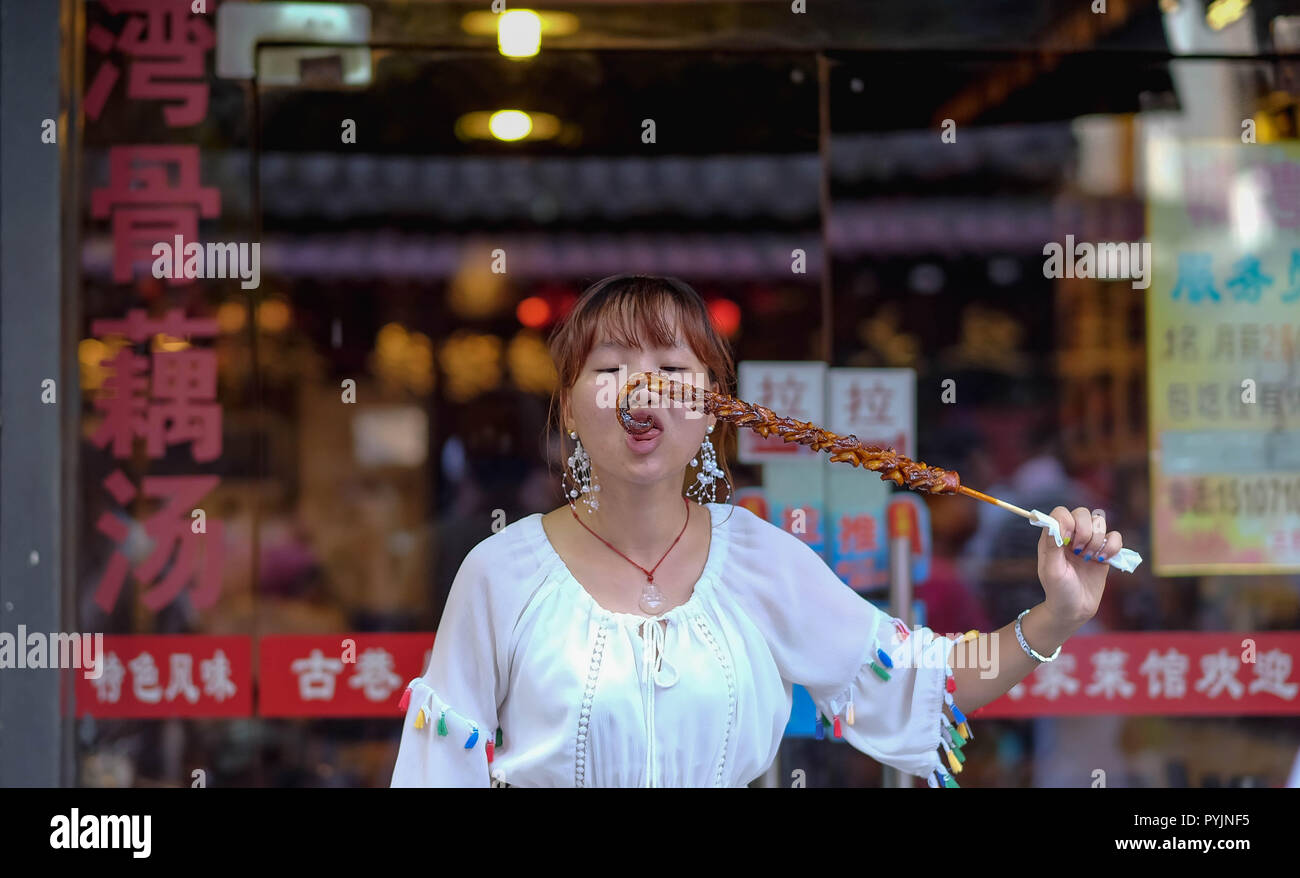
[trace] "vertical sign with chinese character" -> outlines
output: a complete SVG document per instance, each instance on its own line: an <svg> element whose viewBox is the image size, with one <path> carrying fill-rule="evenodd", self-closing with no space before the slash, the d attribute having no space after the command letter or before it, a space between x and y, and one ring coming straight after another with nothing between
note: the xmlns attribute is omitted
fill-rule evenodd
<svg viewBox="0 0 1300 878"><path fill-rule="evenodd" d="M828 555L831 567L849 585L862 593L888 586L889 546L885 515L886 506L894 492L891 484L883 482L877 473L836 462L824 461L828 490ZM909 458L915 454L915 373L908 369L879 369L833 368L827 374L827 429L841 435L854 435L865 444L891 448Z"/></svg>
<svg viewBox="0 0 1300 878"><path fill-rule="evenodd" d="M1152 239L1153 275L1147 298L1153 565L1158 574L1286 572L1300 570L1300 378L1296 349L1300 341L1300 148L1292 144L1244 144L1173 141L1154 137L1147 145L1149 233Z"/></svg>
<svg viewBox="0 0 1300 878"><path fill-rule="evenodd" d="M738 368L738 396L747 402L768 408L778 416L823 426L825 407L824 385L826 366L820 362L796 361L742 361ZM808 447L776 437L763 437L751 430L741 429L738 438L738 458L744 464L763 464L771 461L814 460L821 454Z"/></svg>
<svg viewBox="0 0 1300 878"><path fill-rule="evenodd" d="M152 321L143 310L133 309L124 320L94 320L92 336L122 338L127 344L102 364L106 369L103 391L93 404L100 417L90 440L97 447L110 449L113 458L131 458L134 440L143 438L146 458L161 458L171 444L188 446L194 462L210 462L221 452L221 408L216 402L216 355L211 349L189 348L134 354L134 345L163 333L169 337L199 339L217 334L214 320L187 320L177 308L160 319ZM197 533L194 512L219 481L216 475L144 476L137 485L118 467L101 484L123 513L101 515L95 528L116 546L94 589L94 603L107 614L113 612L128 575L143 587L139 600L154 613L174 602L187 589L192 607L203 610L213 605L221 590L223 522L205 517L203 531ZM124 510L147 507L153 510L135 524L140 526L153 548L133 565L126 551L131 522Z"/></svg>
<svg viewBox="0 0 1300 878"><path fill-rule="evenodd" d="M748 429L740 429L738 437L739 460L744 463L763 464L763 491L770 521L798 537L820 554L825 555L827 535L825 524L825 472L822 452L774 437L765 438ZM738 395L742 400L769 408L778 416L823 426L825 407L825 363L803 361L742 361L738 368Z"/></svg>
<svg viewBox="0 0 1300 878"><path fill-rule="evenodd" d="M215 41L209 13L194 11L189 0L100 0L86 4L85 137L87 184L85 308L88 332L79 347L85 393L83 470L95 474L88 510L94 543L84 550L94 567L82 585L103 617L160 613L173 605L187 612L211 609L221 594L226 530L213 503L223 445L223 410L218 398L217 320L206 301L200 272L155 272L156 244L201 241L201 223L220 219L222 203L220 188L203 182L198 139L209 109L208 64ZM152 702L165 716L169 700ZM186 653L176 646L172 658L182 662ZM227 654L202 661L240 660ZM126 131L134 142L120 143Z"/></svg>

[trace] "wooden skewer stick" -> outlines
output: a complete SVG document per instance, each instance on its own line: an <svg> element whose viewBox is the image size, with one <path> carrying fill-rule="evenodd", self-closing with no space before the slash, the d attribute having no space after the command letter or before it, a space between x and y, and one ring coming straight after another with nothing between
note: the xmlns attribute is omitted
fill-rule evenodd
<svg viewBox="0 0 1300 878"><path fill-rule="evenodd" d="M991 496L961 484L957 489L957 492L1002 508L1028 520L1032 520L1033 516L1029 511L1010 503Z"/></svg>
<svg viewBox="0 0 1300 878"><path fill-rule="evenodd" d="M956 492L960 484L959 474L908 459L891 449L863 444L855 435L841 436L810 423L779 416L766 407L746 402L730 396L674 380L661 373L641 372L633 376L618 394L616 414L623 429L633 435L645 432L653 426L653 419L637 419L630 412L631 394L643 382L649 391L658 395L658 406L684 407L714 415L720 420L753 430L763 437L779 436L787 443L798 443L828 453L833 462L846 462L878 472L882 478L921 493L943 494Z"/></svg>

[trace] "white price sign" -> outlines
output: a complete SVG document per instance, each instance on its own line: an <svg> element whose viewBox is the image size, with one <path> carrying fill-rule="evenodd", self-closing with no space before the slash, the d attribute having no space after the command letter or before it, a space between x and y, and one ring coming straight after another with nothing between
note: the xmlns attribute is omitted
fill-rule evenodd
<svg viewBox="0 0 1300 878"><path fill-rule="evenodd" d="M797 361L742 361L738 368L738 395L741 400L767 407L777 416L824 426L826 365L821 362ZM738 438L739 459L743 463L758 464L784 460L801 460L817 456L818 452L793 442L787 443L780 437L764 438L752 430L742 429Z"/></svg>
<svg viewBox="0 0 1300 878"><path fill-rule="evenodd" d="M915 372L910 369L833 368L828 371L827 397L828 415L826 429L841 435L855 435L863 444L889 448L906 457L915 457Z"/></svg>

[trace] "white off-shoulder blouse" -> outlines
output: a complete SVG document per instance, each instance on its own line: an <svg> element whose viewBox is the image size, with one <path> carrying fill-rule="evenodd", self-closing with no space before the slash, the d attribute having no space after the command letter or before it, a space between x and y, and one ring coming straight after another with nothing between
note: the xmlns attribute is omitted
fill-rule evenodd
<svg viewBox="0 0 1300 878"><path fill-rule="evenodd" d="M706 564L689 600L656 618L604 610L574 577L547 538L537 512L484 539L467 554L452 584L427 669L410 683L401 702L405 720L391 786L486 787L495 780L515 787L746 786L773 763L791 713L793 683L805 686L831 733L878 761L926 779L930 786L955 786L970 728L954 702L949 640L922 626L912 631L853 591L802 540L740 506L709 503L713 529Z"/></svg>

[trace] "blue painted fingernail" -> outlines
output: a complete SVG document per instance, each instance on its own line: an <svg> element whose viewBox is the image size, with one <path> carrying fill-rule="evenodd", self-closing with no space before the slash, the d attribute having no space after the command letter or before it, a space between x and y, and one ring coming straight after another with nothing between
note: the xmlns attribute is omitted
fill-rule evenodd
<svg viewBox="0 0 1300 878"><path fill-rule="evenodd" d="M1105 556L1099 553L1096 560L1103 563L1105 562Z"/></svg>
<svg viewBox="0 0 1300 878"><path fill-rule="evenodd" d="M1084 560L1092 560L1093 557L1091 553L1089 553L1084 556Z"/></svg>
<svg viewBox="0 0 1300 878"><path fill-rule="evenodd" d="M1074 550L1074 554L1078 555L1082 553L1082 548L1078 547L1077 546Z"/></svg>

